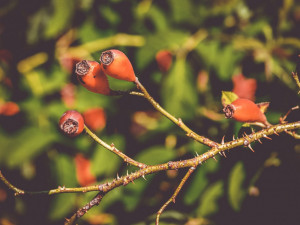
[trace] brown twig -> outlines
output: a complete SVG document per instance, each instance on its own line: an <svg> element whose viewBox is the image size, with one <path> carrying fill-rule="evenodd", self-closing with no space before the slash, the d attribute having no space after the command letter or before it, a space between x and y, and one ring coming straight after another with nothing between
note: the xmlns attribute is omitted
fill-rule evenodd
<svg viewBox="0 0 300 225"><path fill-rule="evenodd" d="M275 134L278 134L283 132L295 130L300 128L300 121L295 122L275 125L265 129L263 129L255 133L252 133L241 138L230 141L219 145L212 148L208 151L194 158L189 159L180 161L171 161L167 163L156 165L151 166L147 166L136 171L130 174L119 177L109 182L103 184L84 187L76 188L71 188L61 187L52 190L39 192L27 192L15 187L0 173L0 178L8 187L14 191L16 195L21 194L23 195L28 194L44 194L51 195L61 193L68 193L97 191L104 195L115 188L123 185L124 186L137 179L144 176L162 171L186 168L196 167L200 164L211 158L214 158L217 154L222 153L226 150L232 149L238 146L248 146L253 142L260 140L262 138L269 138L268 136ZM77 220L72 217L70 220L76 221ZM74 224L74 222L69 224Z"/></svg>
<svg viewBox="0 0 300 225"><path fill-rule="evenodd" d="M71 225L75 223L75 221L85 215L87 211L91 209L93 207L99 205L105 194L106 193L99 192L91 201L84 206L78 210L77 211L77 212L72 215L70 219L66 219L64 225Z"/></svg>
<svg viewBox="0 0 300 225"><path fill-rule="evenodd" d="M295 80L298 87L300 89L300 84L299 78L297 72L292 72L292 75L294 79ZM299 89L298 94L300 94L300 91Z"/></svg>
<svg viewBox="0 0 300 225"><path fill-rule="evenodd" d="M124 161L125 162L138 167L141 168L145 168L147 165L136 161L126 155L119 150L113 145L115 144L108 145L110 144L108 144L102 140L89 129L88 127L84 126L84 128L87 134L89 135L99 144L110 151L122 158Z"/></svg>
<svg viewBox="0 0 300 225"><path fill-rule="evenodd" d="M157 213L156 222L156 223L154 224L159 225L159 218L162 213L165 209L171 202L175 203L175 199L179 193L185 183L192 173L193 173L196 168L195 167L191 167L188 171L184 177L181 181L179 185L172 196L171 197L160 209Z"/></svg>
<svg viewBox="0 0 300 225"><path fill-rule="evenodd" d="M4 183L5 184L7 185L9 189L13 190L15 194L15 196L19 195L23 195L24 193L24 191L16 187L9 182L3 175L0 169L0 178Z"/></svg>
<svg viewBox="0 0 300 225"><path fill-rule="evenodd" d="M287 122L285 121L288 115L293 111L299 109L299 108L298 104L297 106L293 107L290 109L289 110L282 118L281 116L279 120L281 124Z"/></svg>
<svg viewBox="0 0 300 225"><path fill-rule="evenodd" d="M188 137L192 138L197 141L210 147L214 147L218 145L219 144L205 137L201 136L197 134L184 124L182 120L179 117L178 119L173 116L160 106L150 95L146 89L140 82L137 77L135 82L139 90L140 89L143 93L145 98L152 104L155 109L161 113L170 120L178 126L183 130L185 131Z"/></svg>

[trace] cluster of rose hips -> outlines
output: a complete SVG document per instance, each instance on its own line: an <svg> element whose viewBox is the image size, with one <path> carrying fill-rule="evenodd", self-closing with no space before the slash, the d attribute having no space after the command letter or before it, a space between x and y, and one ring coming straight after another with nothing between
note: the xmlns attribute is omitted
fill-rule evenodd
<svg viewBox="0 0 300 225"><path fill-rule="evenodd" d="M106 76L107 75L117 79L133 82L136 80L136 77L131 63L127 57L124 53L118 50L112 49L103 52L100 57L100 63L95 61L83 60L77 63L75 72L80 83L87 89L92 92L105 95L114 95L119 92L110 89L108 80ZM61 118L59 122L60 129L69 136L73 137L79 135L83 131L84 127L84 120L82 115L78 112L73 110L69 110L64 113Z"/></svg>
<svg viewBox="0 0 300 225"><path fill-rule="evenodd" d="M103 51L100 57L100 63L95 61L83 60L76 64L76 74L79 81L85 88L92 92L105 95L115 95L119 92L110 89L107 75L117 79L123 80L131 82L135 82L137 78L136 77L131 62L124 53L115 49ZM226 118L232 118L240 122L255 123L260 123L264 126L270 126L262 109L260 104L256 104L251 100L244 98L238 98L230 104L224 106L223 112L224 112ZM78 111L70 110L65 112L61 118L59 124L62 131L69 136L73 137L78 135L84 130L84 120L82 116Z"/></svg>

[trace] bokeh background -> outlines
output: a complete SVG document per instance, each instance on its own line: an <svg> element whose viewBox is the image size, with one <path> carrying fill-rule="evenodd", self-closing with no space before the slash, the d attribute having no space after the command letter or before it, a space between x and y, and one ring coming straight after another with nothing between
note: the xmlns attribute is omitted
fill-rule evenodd
<svg viewBox="0 0 300 225"><path fill-rule="evenodd" d="M130 156L145 163L154 164L175 160L186 159L205 152L208 148L187 138L181 130L159 114L142 98L135 96L109 97L92 93L80 86L74 74L74 64L83 59L98 60L102 51L113 48L124 51L131 61L138 77L154 98L171 113L181 118L196 132L219 142L225 134L225 141L232 140L233 135L241 137L243 133L252 131L240 123L224 119L221 101L222 91L233 91L258 102L272 102L266 115L270 123L277 124L280 117L299 102L296 86L291 76L296 67L297 57L300 53L300 3L295 0L264 0L260 1L242 0L169 0L165 1L151 0L44 0L0 0L0 168L4 175L16 186L29 191L48 190L60 186L75 187L108 181L135 169L95 143L85 133L75 138L68 138L59 131L58 120L65 110L74 109L83 114L89 127L107 143L111 143ZM246 148L237 148L226 154L227 158L219 157L217 162L210 160L196 170L176 199L176 204L171 204L161 217L161 225L248 224L298 224L300 217L300 142L285 134L253 145L255 153ZM186 170L163 172L110 192L100 204L79 220L77 224L146 225L154 224L155 213L173 192L186 172ZM88 202L96 193L16 197L0 182L0 224L7 225L24 224L63 224L64 219ZM111 88L117 90L135 90L135 84L109 79ZM289 122L299 120L299 111L294 111L287 118Z"/></svg>

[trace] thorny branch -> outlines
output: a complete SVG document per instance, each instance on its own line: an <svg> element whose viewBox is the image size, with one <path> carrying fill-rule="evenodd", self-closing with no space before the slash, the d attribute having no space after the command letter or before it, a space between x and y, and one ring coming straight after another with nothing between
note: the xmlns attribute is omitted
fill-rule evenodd
<svg viewBox="0 0 300 225"><path fill-rule="evenodd" d="M175 199L186 181L199 164L201 164L210 158L214 158L218 154L225 157L225 151L240 146L248 147L252 151L251 143L257 141L261 142L261 138L271 139L269 136L274 134L279 135L279 133L285 132L297 139L299 139L300 135L296 134L295 130L300 128L300 121L288 123L285 120L287 116L291 111L299 108L299 106L292 108L284 117L280 119L280 124L268 127L257 132L252 131L252 134L244 134L243 137L237 139L224 143L224 136L220 144L213 141L205 137L198 135L185 125L180 118L178 119L171 115L158 104L149 94L142 84L136 79L135 83L142 92L129 92L126 94L141 96L147 99L153 106L157 110L186 132L187 136L192 138L197 141L212 148L205 153L190 159L179 161L171 161L167 163L156 165L147 165L132 159L117 149L113 144L109 145L99 138L85 126L85 131L98 143L110 151L122 158L126 162L139 168L137 171L112 180L112 181L97 185L75 188L67 188L64 186L50 190L33 192L25 191L16 187L7 180L0 170L0 178L9 189L13 190L16 196L21 195L28 195L39 194L50 195L62 193L72 193L97 191L98 193L91 201L77 211L70 219L66 219L65 225L70 225L74 224L76 220L84 215L87 211L101 202L105 194L117 187L126 185L141 177L145 178L145 176L150 174L168 170L175 170L183 168L190 168L172 196L161 208L157 213L156 225L159 223L159 217L163 211L169 204L171 201L175 202ZM297 73L292 73L293 76L300 89L300 84Z"/></svg>
<svg viewBox="0 0 300 225"><path fill-rule="evenodd" d="M89 204L90 207L84 207L79 210L80 213L76 213L76 217L74 220L74 214L70 220L70 221L74 221L82 215L89 209L95 205L99 201L100 202L104 195L115 188L123 185L124 186L137 179L146 175L162 171L186 168L196 167L200 164L211 158L213 158L218 154L222 155L224 151L232 149L239 146L243 146L251 148L250 144L253 142L258 141L262 138L267 138L271 135L294 130L300 128L300 121L295 122L275 125L265 129L246 135L241 138L235 139L231 141L217 145L205 153L190 159L179 161L171 161L167 163L156 165L147 166L136 171L130 174L119 177L109 182L104 183L99 185L95 185L86 187L72 188L60 187L48 191L34 192L28 192L17 188L13 185L0 173L0 179L11 189L15 192L15 195L40 194L44 194L51 195L61 193L72 193L83 192L98 191L99 193L96 198L99 200L93 200ZM66 223L70 225L74 223L72 223Z"/></svg>

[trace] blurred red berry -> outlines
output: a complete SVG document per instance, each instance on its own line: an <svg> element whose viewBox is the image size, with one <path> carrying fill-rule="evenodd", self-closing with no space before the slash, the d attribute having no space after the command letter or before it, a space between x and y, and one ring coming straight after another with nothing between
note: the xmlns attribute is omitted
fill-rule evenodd
<svg viewBox="0 0 300 225"><path fill-rule="evenodd" d="M11 52L8 50L4 49L0 49L0 61L2 61L8 64L10 62L11 62L13 57L12 56Z"/></svg>
<svg viewBox="0 0 300 225"><path fill-rule="evenodd" d="M86 126L93 130L94 131L99 131L103 129L105 127L106 123L106 115L104 110L102 110L104 109L99 107L97 108L93 108L86 110L83 114L84 119Z"/></svg>
<svg viewBox="0 0 300 225"><path fill-rule="evenodd" d="M208 87L209 76L207 72L208 71L203 70L199 72L197 78L197 86L198 90L202 93L206 91Z"/></svg>
<svg viewBox="0 0 300 225"><path fill-rule="evenodd" d="M79 153L75 155L74 162L75 160L76 174L77 180L81 187L82 186L87 186L95 182L96 181L96 177L91 173L91 164L90 160L85 158L82 154Z"/></svg>
<svg viewBox="0 0 300 225"><path fill-rule="evenodd" d="M74 84L70 83L69 83L65 85L64 86L60 92L62 100L66 106L70 108L74 106L76 98L75 100L75 98L76 86Z"/></svg>
<svg viewBox="0 0 300 225"><path fill-rule="evenodd" d="M12 116L20 112L19 106L14 102L7 102L1 105L0 106L0 115L8 116Z"/></svg>
<svg viewBox="0 0 300 225"><path fill-rule="evenodd" d="M247 79L243 74L240 74L233 76L232 80L233 82L233 89L232 91L240 97L238 98L243 98L248 99L254 101L255 99L255 94L257 86L257 83L255 79Z"/></svg>
<svg viewBox="0 0 300 225"><path fill-rule="evenodd" d="M155 58L157 63L160 70L165 73L166 72L169 70L172 64L173 58L172 53L168 50L161 50L157 52Z"/></svg>
<svg viewBox="0 0 300 225"><path fill-rule="evenodd" d="M59 61L62 68L66 71L71 74L72 73L74 72L75 68L77 63L81 61L81 59L79 58L67 56L63 56L59 58Z"/></svg>

